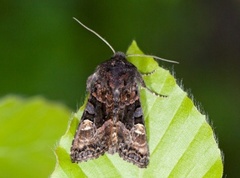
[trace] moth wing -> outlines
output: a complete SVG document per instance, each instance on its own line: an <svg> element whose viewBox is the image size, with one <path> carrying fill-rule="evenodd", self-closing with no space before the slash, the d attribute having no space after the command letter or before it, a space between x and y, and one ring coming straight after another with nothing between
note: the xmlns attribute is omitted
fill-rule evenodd
<svg viewBox="0 0 240 178"><path fill-rule="evenodd" d="M149 162L149 151L146 134L146 131L144 123L144 119L140 101L138 98L133 104L127 105L124 109L124 113L125 113L122 121L118 121L117 124L117 132L119 144L118 151L119 155L125 160L134 164L141 168L146 168Z"/></svg>
<svg viewBox="0 0 240 178"><path fill-rule="evenodd" d="M99 156L104 154L108 149L108 138L109 132L112 126L112 122L104 122L104 118L103 120L105 114L102 103L96 100L95 96L90 95L85 109L84 111L73 141L72 143L71 152L71 158L72 162L79 162L86 161L90 159L94 159L99 157Z"/></svg>

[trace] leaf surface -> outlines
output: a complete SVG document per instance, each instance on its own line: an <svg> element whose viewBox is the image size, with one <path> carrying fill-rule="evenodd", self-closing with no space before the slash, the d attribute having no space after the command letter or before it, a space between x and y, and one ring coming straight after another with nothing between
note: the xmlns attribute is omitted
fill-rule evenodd
<svg viewBox="0 0 240 178"><path fill-rule="evenodd" d="M206 116L200 113L194 104L184 91L177 84L175 79L168 70L161 68L155 60L151 58L139 57L129 57L128 60L136 66L141 73L150 73L152 74L143 76L146 85L151 91L145 88L141 88L141 99L145 120L150 151L150 165L145 169L141 169L134 165L123 160L116 154L112 155L106 154L97 159L77 164L71 163L70 156L70 149L73 138L85 106L85 103L72 117L68 129L61 139L56 151L57 158L58 162L54 171L52 177L139 177L159 177L163 178L167 177L200 178L204 177L215 178L222 177L223 171L221 152L215 139L214 134L212 129L206 120ZM132 44L128 49L127 54L143 54L134 40ZM152 92L168 96L166 97L159 97Z"/></svg>

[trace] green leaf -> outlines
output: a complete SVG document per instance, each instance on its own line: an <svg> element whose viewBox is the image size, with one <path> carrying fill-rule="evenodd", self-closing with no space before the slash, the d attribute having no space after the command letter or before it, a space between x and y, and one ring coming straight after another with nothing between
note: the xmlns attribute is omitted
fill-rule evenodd
<svg viewBox="0 0 240 178"><path fill-rule="evenodd" d="M44 177L48 177L54 169L55 159L53 149L57 139L64 133L70 114L69 110L65 107L57 103L54 103L47 101L41 97L37 97L26 99L14 96L8 96L0 99L0 173L0 177L8 178L9 177L32 177L37 178Z"/></svg>
<svg viewBox="0 0 240 178"><path fill-rule="evenodd" d="M142 72L153 72L152 74L143 76L145 82L147 87L154 92L168 96L166 97L160 97L155 95L147 89L141 88L141 100L144 114L148 137L150 152L150 165L145 169L141 169L134 165L123 160L116 154L112 155L106 154L97 159L78 164L70 162L70 151L71 143L73 138L83 111L85 104L72 117L67 132L62 137L56 151L57 158L58 162L54 171L52 177L139 177L181 177L198 178L202 177L217 178L222 177L223 171L221 152L216 142L213 131L206 120L206 116L200 113L184 91L177 85L176 81L169 71L159 67L157 62L153 58L133 57L128 59ZM143 54L134 41L128 50L127 54Z"/></svg>

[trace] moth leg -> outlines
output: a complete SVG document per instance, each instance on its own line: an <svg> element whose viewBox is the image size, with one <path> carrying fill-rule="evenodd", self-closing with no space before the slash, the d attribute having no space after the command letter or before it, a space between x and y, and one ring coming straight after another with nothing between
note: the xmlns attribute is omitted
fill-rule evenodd
<svg viewBox="0 0 240 178"><path fill-rule="evenodd" d="M166 95L159 94L157 93L145 86L140 86L143 88L144 88L150 92L154 95L159 97L163 97L164 98L169 96Z"/></svg>
<svg viewBox="0 0 240 178"><path fill-rule="evenodd" d="M167 95L164 95L157 93L146 86L144 81L142 77L143 76L148 76L153 74L153 72L154 74L156 70L153 70L153 71L149 73L141 74L140 73L136 76L137 80L140 85L140 87L142 87L146 89L150 92L156 96L161 97L167 97Z"/></svg>
<svg viewBox="0 0 240 178"><path fill-rule="evenodd" d="M153 74L157 71L156 70L155 68L153 71L146 73L141 73L142 76L148 76Z"/></svg>

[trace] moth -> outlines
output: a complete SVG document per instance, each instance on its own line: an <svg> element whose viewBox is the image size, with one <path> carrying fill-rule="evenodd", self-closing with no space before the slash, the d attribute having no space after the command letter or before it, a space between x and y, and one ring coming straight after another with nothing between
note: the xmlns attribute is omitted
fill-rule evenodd
<svg viewBox="0 0 240 178"><path fill-rule="evenodd" d="M115 52L113 48L99 35L74 18L80 24L103 40L112 50L114 54L111 58L98 66L93 74L87 78L87 90L89 94L87 103L73 140L70 154L72 162L82 162L97 158L107 152L111 154L118 153L121 158L136 165L140 168L146 168L149 163L149 150L144 122L144 118L140 98L140 87L146 87L142 76L134 65L127 61L125 53L119 52Z"/></svg>

